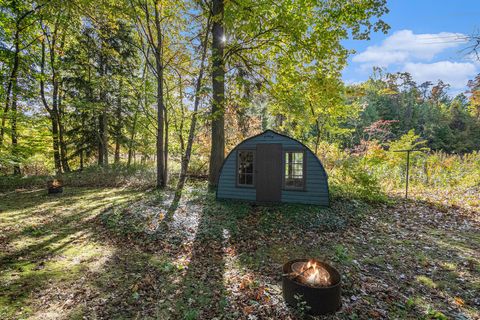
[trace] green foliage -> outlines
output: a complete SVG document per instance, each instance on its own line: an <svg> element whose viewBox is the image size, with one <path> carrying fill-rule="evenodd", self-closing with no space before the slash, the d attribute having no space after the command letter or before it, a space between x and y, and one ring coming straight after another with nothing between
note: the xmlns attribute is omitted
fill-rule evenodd
<svg viewBox="0 0 480 320"><path fill-rule="evenodd" d="M323 160L329 174L329 184L331 192L333 198L354 198L364 200L368 202L387 202L388 198L382 189L380 181L371 169L376 165L375 161L368 161L367 157L353 156L339 149L338 146L330 145L330 146L323 144L320 150L320 154L326 149Z"/></svg>
<svg viewBox="0 0 480 320"><path fill-rule="evenodd" d="M334 253L335 255L333 259L338 262L343 264L347 264L351 262L352 261L352 257L345 246L341 245L337 245L335 246L334 247Z"/></svg>
<svg viewBox="0 0 480 320"><path fill-rule="evenodd" d="M352 108L355 108L354 102L365 107L359 118L347 125L356 129L352 140L342 140L345 145L352 147L364 140L369 140L373 138L364 130L377 121L397 121L392 127L388 139L398 140L401 136L413 130L419 135L421 140L426 140L425 146L433 150L450 152L467 153L480 148L480 117L478 117L477 100L475 100L478 94L475 84L480 78L471 82L470 100L462 93L453 98L446 93L449 85L440 80L435 84L429 81L422 84L416 84L409 73L384 74L377 69L369 80L361 84L349 87L348 99L352 102Z"/></svg>

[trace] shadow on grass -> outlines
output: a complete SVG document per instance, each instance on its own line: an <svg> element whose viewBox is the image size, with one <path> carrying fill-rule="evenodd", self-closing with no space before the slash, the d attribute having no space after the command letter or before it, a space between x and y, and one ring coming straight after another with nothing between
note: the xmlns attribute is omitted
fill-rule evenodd
<svg viewBox="0 0 480 320"><path fill-rule="evenodd" d="M75 278L82 268L81 264L68 265L64 263L65 259L64 252L73 250L75 255L77 245L80 252L82 244L95 238L96 227L93 221L101 208L108 206L110 191L95 192L97 190L77 190L73 189L63 195L52 197L46 195L43 190L9 195L2 199L2 208L5 208L2 224L9 226L1 238L2 253L0 255L0 270L2 286L2 294L0 298L0 317L9 318L16 318L15 314L23 309L28 310L25 305L32 295L40 293L45 287L50 286L54 283L63 283ZM117 202L128 198L128 193L117 190L116 196ZM82 199L79 207L73 205Z"/></svg>
<svg viewBox="0 0 480 320"><path fill-rule="evenodd" d="M72 318L139 318L180 319L243 318L249 314L237 308L248 306L256 297L243 292L234 298L228 292L226 275L232 267L254 276L255 281L272 286L280 284L281 264L290 259L307 256L332 261L344 275L344 297L359 296L364 292L375 297L375 304L384 303L389 317L417 317L423 314L416 308L398 307L393 301L404 302L405 298L416 294L437 309L453 308L455 292L475 292L475 282L460 283L453 288L448 280L444 285L436 278L427 274L434 264L445 263L444 278L454 279L466 271L447 264L465 260L460 251L456 252L455 246L463 246L467 255L474 246L469 242L470 236L453 244L445 240L449 234L437 235L433 233L424 238L405 239L405 244L389 228L395 221L381 208L371 214L370 207L355 201L334 201L331 208L319 208L315 206L295 205L258 206L243 202L215 200L212 194L197 199L200 209L194 234L190 238L175 227L152 234L145 234L144 230L119 230L125 226L124 220L115 220L117 224L109 226L101 219L96 219L101 208L110 205L105 195L81 192L59 200L72 208L71 212L41 226L52 233L41 235L32 243L19 250L0 257L1 268L12 274L6 293L9 305L20 307L34 290L41 290L49 284L60 281L76 283L76 302L66 312ZM90 241L100 242L112 249L97 271L78 270L68 275L62 275L55 270L42 269L41 262L60 253L80 237L79 232ZM178 207L183 205L179 199L170 203L165 224L174 223ZM415 276L420 273L431 279L437 286L432 288L418 287ZM260 317L279 318L276 306L264 305ZM345 318L353 314L367 317L366 309L353 308L338 316ZM369 292L360 275L374 282L376 292ZM85 208L73 207L76 201L87 195ZM18 230L10 233L9 240L28 235ZM364 226L370 214L379 221ZM227 264L232 251L238 265ZM472 277L478 276L478 264L473 264ZM436 251L425 251L424 246L436 247ZM404 273L406 281L399 281L396 277ZM423 224L418 231L430 232ZM465 295L466 304L470 304L472 297ZM439 293L450 300L434 297ZM40 205L47 201L38 195ZM135 208L137 199L133 199L130 205ZM409 225L394 227L402 230ZM33 207L35 203L24 203L28 206ZM411 265L421 265L415 270ZM427 284L427 278L419 278ZM121 198L122 191L116 191ZM382 287L386 282L390 287Z"/></svg>

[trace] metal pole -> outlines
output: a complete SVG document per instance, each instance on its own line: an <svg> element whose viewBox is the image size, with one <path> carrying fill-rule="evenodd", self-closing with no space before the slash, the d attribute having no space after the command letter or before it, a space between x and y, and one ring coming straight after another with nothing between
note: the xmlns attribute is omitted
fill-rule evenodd
<svg viewBox="0 0 480 320"><path fill-rule="evenodd" d="M408 197L408 192L409 176L409 160L410 150L408 150L407 153L407 160L406 177L406 182L405 199L409 198Z"/></svg>

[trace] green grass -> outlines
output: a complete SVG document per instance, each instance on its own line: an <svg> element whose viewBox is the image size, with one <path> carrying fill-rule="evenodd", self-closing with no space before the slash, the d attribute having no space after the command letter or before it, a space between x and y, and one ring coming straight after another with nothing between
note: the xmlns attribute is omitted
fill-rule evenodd
<svg viewBox="0 0 480 320"><path fill-rule="evenodd" d="M133 165L129 166L123 165L112 165L107 167L95 166L90 166L81 171L74 171L56 176L61 179L66 187L72 187L135 187L144 189L155 185L154 177L156 176L152 167L141 165ZM45 188L48 180L53 176L0 176L0 192L12 191L18 189L30 189Z"/></svg>
<svg viewBox="0 0 480 320"><path fill-rule="evenodd" d="M297 317L301 312L282 307L279 271L285 260L301 257L313 257L332 263L342 274L344 310L335 317L342 319L378 317L375 310L383 310L387 318L441 319L461 314L473 318L480 316L474 304L480 285L480 258L477 250L480 240L475 229L453 228L448 214L439 220L436 209L422 203L391 206L372 206L358 200L335 199L330 208L302 205L257 206L241 201L215 201L214 195L207 192L204 184L188 185L178 207L169 205L169 192L111 188L82 188L66 187L64 194L49 197L44 190L9 192L0 194L0 249L0 319L49 318L110 318L119 319L142 318L173 319L246 318L251 314L261 318ZM162 221L157 231L149 232L150 215L165 214L170 210L175 213L172 225ZM437 219L433 228L431 218Z"/></svg>

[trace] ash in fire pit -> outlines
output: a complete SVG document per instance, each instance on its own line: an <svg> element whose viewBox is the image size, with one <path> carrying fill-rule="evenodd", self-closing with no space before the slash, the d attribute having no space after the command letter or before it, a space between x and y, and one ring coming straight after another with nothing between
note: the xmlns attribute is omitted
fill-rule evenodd
<svg viewBox="0 0 480 320"><path fill-rule="evenodd" d="M283 279L282 283L284 300L290 305L295 307L300 302L297 297L301 297L301 301L304 301L309 308L306 313L317 315L335 312L341 307L341 289L340 285L341 279L340 275L334 268L327 264L313 259L297 259L287 262L283 267Z"/></svg>

